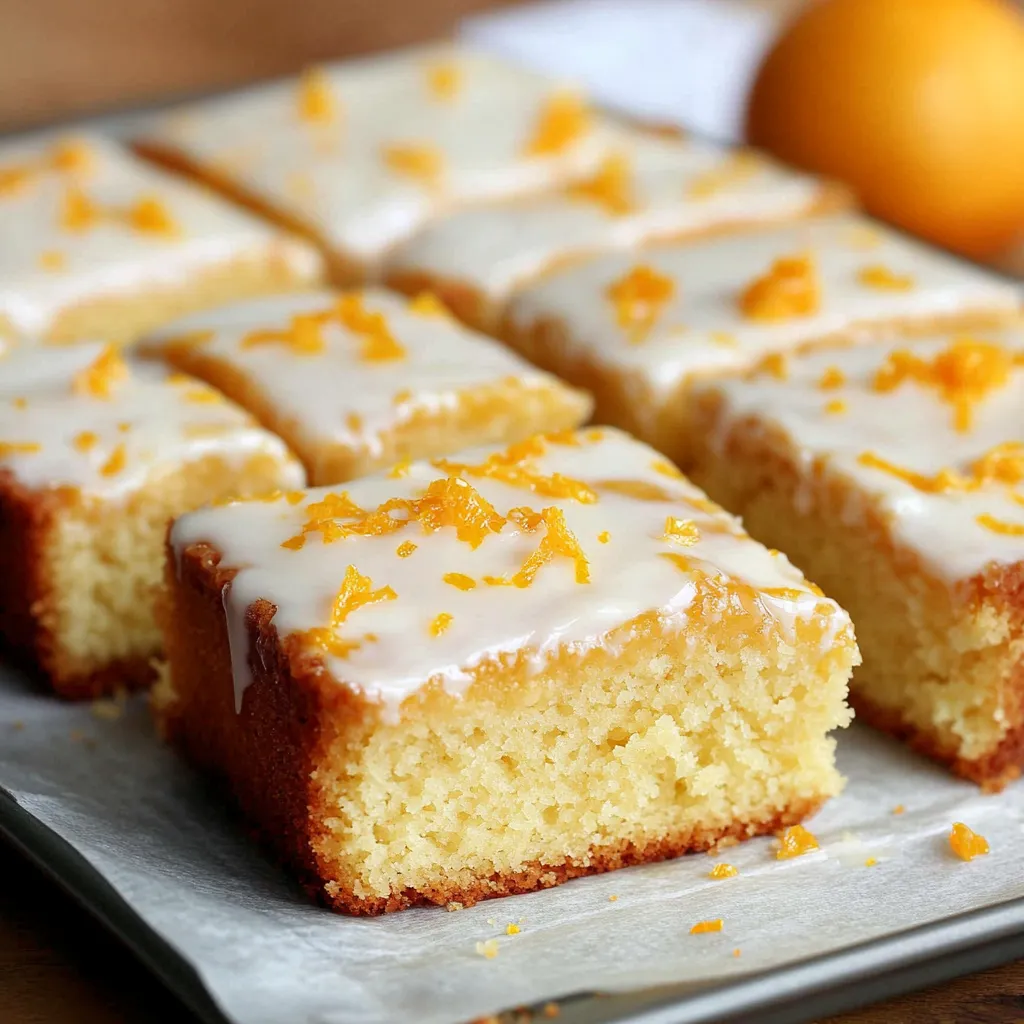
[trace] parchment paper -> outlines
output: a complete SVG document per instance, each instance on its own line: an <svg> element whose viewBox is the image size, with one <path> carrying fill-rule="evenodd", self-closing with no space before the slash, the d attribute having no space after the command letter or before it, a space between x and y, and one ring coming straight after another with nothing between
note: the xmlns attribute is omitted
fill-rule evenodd
<svg viewBox="0 0 1024 1024"><path fill-rule="evenodd" d="M705 854L575 881L553 890L485 902L463 911L414 910L375 919L344 918L310 904L283 873L250 844L237 822L154 734L143 698L132 699L118 719L99 719L89 706L63 704L35 690L17 674L0 668L0 783L21 806L74 846L155 931L192 963L216 1003L238 1024L361 1024L410 1019L427 1024L453 1022L581 991L621 990L671 982L720 980L802 959L970 909L1024 896L1024 789L1015 785L999 796L986 796L865 728L848 729L840 738L839 761L850 783L810 824L823 849L793 860L776 861L772 839L755 840L713 858ZM957 819L987 836L992 853L966 864L951 854L946 836ZM738 866L739 877L712 882L707 871L719 859ZM691 936L695 921L723 917L723 933ZM498 956L482 956L477 943L497 939ZM507 924L516 922L521 932L506 936Z"/></svg>

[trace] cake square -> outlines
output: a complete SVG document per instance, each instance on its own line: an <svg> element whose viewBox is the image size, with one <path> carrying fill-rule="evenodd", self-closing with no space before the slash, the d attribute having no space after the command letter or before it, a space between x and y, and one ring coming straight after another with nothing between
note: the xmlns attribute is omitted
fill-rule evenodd
<svg viewBox="0 0 1024 1024"><path fill-rule="evenodd" d="M150 659L160 650L153 610L153 592L160 582L166 525L172 516L214 499L301 486L305 479L301 468L280 440L255 425L249 416L202 383L152 366L130 366L111 348L87 343L69 347L16 348L0 358L0 647L16 660L40 671L62 697L86 697L146 683L151 675Z"/></svg>
<svg viewBox="0 0 1024 1024"><path fill-rule="evenodd" d="M789 170L752 151L732 151L701 140L623 130L616 135L614 148L593 174L558 191L512 203L471 206L435 220L394 250L386 262L386 282L406 292L433 289L465 322L491 331L513 291L550 270L608 250L633 249L648 242L716 233L809 215L849 204L849 197L842 189Z"/></svg>
<svg viewBox="0 0 1024 1024"><path fill-rule="evenodd" d="M317 292L252 301L185 318L142 341L141 352L164 358L177 368L203 379L252 412L267 427L284 438L305 464L312 484L332 484L359 476L401 460L443 455L475 443L518 441L536 432L573 428L588 418L592 405L589 396L536 369L494 341L462 326L430 294L410 299L382 290Z"/></svg>
<svg viewBox="0 0 1024 1024"><path fill-rule="evenodd" d="M375 273L386 250L444 209L466 203L505 198L546 189L593 169L605 151L604 128L577 93L563 84L483 54L445 43L311 69L294 78L193 104L160 119L138 144L142 153L196 175L239 200L315 239L328 255L336 285L360 283Z"/></svg>
<svg viewBox="0 0 1024 1024"><path fill-rule="evenodd" d="M163 625L170 670L153 696L164 735L227 787L248 818L319 899L346 913L373 914L420 904L462 903L556 884L571 877L664 858L789 826L840 788L829 731L847 723L846 682L858 654L847 616L778 554L766 550L646 446L612 429L535 437L505 450L486 448L358 481L344 491L319 489L270 503L244 502L180 517L170 530Z"/></svg>
<svg viewBox="0 0 1024 1024"><path fill-rule="evenodd" d="M510 304L501 335L534 362L595 395L597 420L628 429L685 467L689 437L685 423L687 388L698 377L741 371L774 354L825 342L869 340L883 330L912 332L1005 320L1021 307L1020 291L991 275L912 242L862 218L844 215L711 239L669 244L643 252L604 256L526 286Z"/></svg>
<svg viewBox="0 0 1024 1024"><path fill-rule="evenodd" d="M1024 328L1002 330L813 353L786 361L780 372L702 383L695 388L694 477L718 500L739 515L754 536L785 551L851 613L864 657L850 687L857 714L987 788L997 789L1020 773L1024 752Z"/></svg>
<svg viewBox="0 0 1024 1024"><path fill-rule="evenodd" d="M224 301L317 284L323 277L322 257L307 243L261 222L202 189L151 167L110 141L84 136L0 142L0 335L33 337L55 341L102 339L125 340L172 317Z"/></svg>

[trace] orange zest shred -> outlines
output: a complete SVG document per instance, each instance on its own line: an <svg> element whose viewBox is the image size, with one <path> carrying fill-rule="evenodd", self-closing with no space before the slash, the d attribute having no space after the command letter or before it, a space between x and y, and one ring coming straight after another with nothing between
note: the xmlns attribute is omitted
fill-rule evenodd
<svg viewBox="0 0 1024 1024"><path fill-rule="evenodd" d="M165 204L158 198L154 196L146 196L138 199L130 208L127 213L127 222L138 231L146 234L175 235L180 232L180 228L169 212Z"/></svg>
<svg viewBox="0 0 1024 1024"><path fill-rule="evenodd" d="M446 61L430 65L426 71L426 77L428 88L433 97L442 101L450 101L456 97L462 87L462 70L455 62Z"/></svg>
<svg viewBox="0 0 1024 1024"><path fill-rule="evenodd" d="M441 299L434 293L430 291L422 291L409 300L407 308L413 314L426 317L450 317L450 311Z"/></svg>
<svg viewBox="0 0 1024 1024"><path fill-rule="evenodd" d="M524 488L545 497L569 499L584 504L593 504L599 499L596 491L585 482L556 473L545 475L534 464L533 460L543 455L549 443L564 444L578 444L571 431L560 434L537 435L511 445L503 451L492 453L480 464L455 463L444 459L435 460L433 464L447 473L482 479L492 479L513 487Z"/></svg>
<svg viewBox="0 0 1024 1024"><path fill-rule="evenodd" d="M817 312L820 306L820 286L815 266L811 256L805 255L778 258L765 274L753 280L742 292L739 299L739 308L747 318L760 321L777 321L811 315Z"/></svg>
<svg viewBox="0 0 1024 1024"><path fill-rule="evenodd" d="M831 365L825 369L817 384L818 388L825 390L834 390L842 387L846 382L846 377L842 370L836 365Z"/></svg>
<svg viewBox="0 0 1024 1024"><path fill-rule="evenodd" d="M905 806L902 804L897 804L892 810L892 815L902 815L905 811Z"/></svg>
<svg viewBox="0 0 1024 1024"><path fill-rule="evenodd" d="M739 874L738 869L733 865L726 863L719 863L714 866L708 876L714 880L723 880L728 878L735 877Z"/></svg>
<svg viewBox="0 0 1024 1024"><path fill-rule="evenodd" d="M74 394L90 396L103 399L110 397L116 385L127 379L129 375L129 368L115 347L108 344L91 364L76 373L72 381L71 389Z"/></svg>
<svg viewBox="0 0 1024 1024"><path fill-rule="evenodd" d="M341 586L332 604L329 626L310 629L301 634L304 639L336 657L344 657L361 646L359 641L344 639L337 634L340 628L355 611L366 606L398 598L395 592L389 585L374 590L372 580L359 572L353 565L349 565Z"/></svg>
<svg viewBox="0 0 1024 1024"><path fill-rule="evenodd" d="M362 344L361 358L368 362L384 362L405 359L406 351L393 335L388 327L386 317L380 311L372 312L365 308L362 295L358 292L349 292L339 298L335 312L336 318L340 324L360 337Z"/></svg>
<svg viewBox="0 0 1024 1024"><path fill-rule="evenodd" d="M388 168L395 173L428 184L435 184L440 178L444 169L444 156L435 146L424 143L393 143L383 147L381 153L383 161Z"/></svg>
<svg viewBox="0 0 1024 1024"><path fill-rule="evenodd" d="M609 531L605 530L597 535L597 539L599 543L606 544L610 541L611 536Z"/></svg>
<svg viewBox="0 0 1024 1024"><path fill-rule="evenodd" d="M58 271L62 269L66 266L66 256L58 250L47 250L40 253L38 261L41 268L51 271Z"/></svg>
<svg viewBox="0 0 1024 1024"><path fill-rule="evenodd" d="M871 867L876 866L878 862L875 857L869 857L865 859L864 864L865 867Z"/></svg>
<svg viewBox="0 0 1024 1024"><path fill-rule="evenodd" d="M80 139L69 138L61 140L55 143L48 154L48 164L51 169L62 172L76 172L90 169L95 155L87 143Z"/></svg>
<svg viewBox="0 0 1024 1024"><path fill-rule="evenodd" d="M606 288L605 296L614 306L618 326L630 332L630 342L640 343L659 318L665 305L674 297L676 290L674 280L646 264L638 264Z"/></svg>
<svg viewBox="0 0 1024 1024"><path fill-rule="evenodd" d="M65 190L59 216L59 226L66 230L76 232L87 230L91 228L100 220L102 213L101 209L88 197L82 189L76 186L70 186Z"/></svg>
<svg viewBox="0 0 1024 1024"><path fill-rule="evenodd" d="M954 854L965 861L969 861L978 856L986 855L991 851L986 839L961 822L955 822L952 827L949 837L949 844Z"/></svg>
<svg viewBox="0 0 1024 1024"><path fill-rule="evenodd" d="M723 920L722 918L700 921L693 925L690 930L691 935L721 932L723 929Z"/></svg>
<svg viewBox="0 0 1024 1024"><path fill-rule="evenodd" d="M126 464L126 445L122 442L117 445L109 457L100 468L99 471L102 476L107 477L116 475L124 469Z"/></svg>
<svg viewBox="0 0 1024 1024"><path fill-rule="evenodd" d="M786 829L779 838L779 847L776 853L776 858L780 860L793 858L804 855L820 848L815 836L802 825L794 825Z"/></svg>
<svg viewBox="0 0 1024 1024"><path fill-rule="evenodd" d="M664 533L665 539L673 541L684 546L692 546L700 540L700 532L695 521L691 519L684 519L671 516L666 517Z"/></svg>
<svg viewBox="0 0 1024 1024"><path fill-rule="evenodd" d="M788 377L788 362L785 354L780 352L774 352L766 355L762 358L755 368L754 372L763 372L779 380L786 380Z"/></svg>
<svg viewBox="0 0 1024 1024"><path fill-rule="evenodd" d="M298 112L301 119L311 123L328 123L336 117L338 105L328 75L322 68L311 67L304 70L299 80L298 93Z"/></svg>
<svg viewBox="0 0 1024 1024"><path fill-rule="evenodd" d="M399 545L396 551L396 556L403 558L409 557L417 548L416 544L409 541L405 541Z"/></svg>
<svg viewBox="0 0 1024 1024"><path fill-rule="evenodd" d="M664 459L657 459L651 462L651 469L664 476L675 479L681 479L683 475L681 471L672 463Z"/></svg>
<svg viewBox="0 0 1024 1024"><path fill-rule="evenodd" d="M1000 520L987 513L982 513L975 518L978 524L991 531L1006 536L1015 536L1024 537L1024 523L1013 523Z"/></svg>
<svg viewBox="0 0 1024 1024"><path fill-rule="evenodd" d="M898 274L881 264L870 264L861 268L857 275L858 282L865 286L881 290L907 291L914 287L914 280L912 275L906 274Z"/></svg>
<svg viewBox="0 0 1024 1024"><path fill-rule="evenodd" d="M73 441L73 445L79 452L86 452L92 449L98 443L99 439L98 435L92 431L82 431L76 435Z"/></svg>
<svg viewBox="0 0 1024 1024"><path fill-rule="evenodd" d="M894 390L908 381L937 389L942 400L954 406L954 428L963 433L971 428L974 405L985 399L991 392L1003 387L1008 383L1014 362L1013 354L999 344L960 337L929 360L904 349L892 351L875 374L872 383L873 390L884 393Z"/></svg>
<svg viewBox="0 0 1024 1024"><path fill-rule="evenodd" d="M660 552L659 556L673 563L680 571L688 573L693 571L694 566L690 559L683 555L676 552Z"/></svg>
<svg viewBox="0 0 1024 1024"><path fill-rule="evenodd" d="M453 620L453 616L449 613L443 612L437 615L431 623L430 628L431 635L436 637L444 633L450 626Z"/></svg>
<svg viewBox="0 0 1024 1024"><path fill-rule="evenodd" d="M582 97L574 92L559 92L549 97L539 115L532 134L525 147L526 156L554 156L563 152L589 130L591 121L590 111Z"/></svg>
<svg viewBox="0 0 1024 1024"><path fill-rule="evenodd" d="M609 155L601 164L590 178L579 181L567 187L566 194L572 198L594 203L613 216L621 216L628 213L634 208L629 161L623 153Z"/></svg>
<svg viewBox="0 0 1024 1024"><path fill-rule="evenodd" d="M841 399L834 399L827 402L824 406L824 412L829 415L838 415L846 412L848 407L846 402Z"/></svg>
<svg viewBox="0 0 1024 1024"><path fill-rule="evenodd" d="M541 510L540 515L547 532L535 550L528 556L519 570L510 577L485 576L484 581L491 585L510 585L522 588L532 585L541 567L560 555L572 559L574 563L576 584L586 584L590 582L589 563L576 537L567 526L562 510L555 506L550 506Z"/></svg>
<svg viewBox="0 0 1024 1024"><path fill-rule="evenodd" d="M5 458L13 455L30 454L35 454L42 450L42 446L38 443L34 442L8 442L0 441L0 458Z"/></svg>
<svg viewBox="0 0 1024 1024"><path fill-rule="evenodd" d="M411 459L404 459L395 464L387 474L389 478L396 479L408 476L411 466Z"/></svg>
<svg viewBox="0 0 1024 1024"><path fill-rule="evenodd" d="M477 585L475 580L471 577L465 574L454 572L450 572L443 575L443 581L448 584L455 587L460 590L467 591L474 589Z"/></svg>

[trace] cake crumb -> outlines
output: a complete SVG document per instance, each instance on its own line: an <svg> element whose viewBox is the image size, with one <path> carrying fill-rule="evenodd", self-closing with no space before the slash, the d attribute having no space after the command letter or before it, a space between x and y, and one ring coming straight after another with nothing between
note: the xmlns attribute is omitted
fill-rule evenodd
<svg viewBox="0 0 1024 1024"><path fill-rule="evenodd" d="M553 1018L559 1016L560 1012L560 1008L557 1003L549 1002L543 1006L543 1015L548 1018Z"/></svg>
<svg viewBox="0 0 1024 1024"><path fill-rule="evenodd" d="M741 949L739 948L735 948L732 952L733 957L737 958L741 956Z"/></svg>
<svg viewBox="0 0 1024 1024"><path fill-rule="evenodd" d="M617 901L619 897L618 896L613 894L613 895L608 896L608 900L609 902L613 902Z"/></svg>
<svg viewBox="0 0 1024 1024"><path fill-rule="evenodd" d="M722 931L723 927L723 919L719 918L697 922L690 928L690 935L702 934Z"/></svg>
<svg viewBox="0 0 1024 1024"><path fill-rule="evenodd" d="M464 904L460 902L455 901L451 901L445 904L445 909L449 912L453 912L458 911L464 909Z"/></svg>
<svg viewBox="0 0 1024 1024"><path fill-rule="evenodd" d="M515 935L519 933L520 929L518 925L514 923L509 923L506 928L506 935Z"/></svg>
<svg viewBox="0 0 1024 1024"><path fill-rule="evenodd" d="M721 863L715 865L709 873L709 877L714 880L722 880L728 878L737 876L739 873L736 867L727 863Z"/></svg>
<svg viewBox="0 0 1024 1024"><path fill-rule="evenodd" d="M902 815L905 811L905 806L902 804L897 804L892 810L892 815Z"/></svg>
<svg viewBox="0 0 1024 1024"><path fill-rule="evenodd" d="M962 822L957 822L953 824L949 839L949 843L952 850L957 856L966 861L970 861L977 856L989 854L990 850L989 844L985 838L975 832Z"/></svg>
<svg viewBox="0 0 1024 1024"><path fill-rule="evenodd" d="M869 857L865 860L864 865L866 867L871 867L876 866L878 862L875 857Z"/></svg>
<svg viewBox="0 0 1024 1024"><path fill-rule="evenodd" d="M126 692L121 688L111 698L99 698L91 701L91 711L94 717L102 720L113 721L120 719L124 713L126 702Z"/></svg>
<svg viewBox="0 0 1024 1024"><path fill-rule="evenodd" d="M779 838L779 848L776 853L776 859L788 859L800 856L818 849L819 845L815 836L801 825L795 825L786 829Z"/></svg>
<svg viewBox="0 0 1024 1024"><path fill-rule="evenodd" d="M477 942L475 948L477 954L488 959L494 959L498 956L499 946L496 939L488 939L481 942Z"/></svg>

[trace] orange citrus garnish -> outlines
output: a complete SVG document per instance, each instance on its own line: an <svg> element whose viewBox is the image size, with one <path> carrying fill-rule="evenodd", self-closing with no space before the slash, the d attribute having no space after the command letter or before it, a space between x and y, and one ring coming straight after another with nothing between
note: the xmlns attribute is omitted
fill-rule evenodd
<svg viewBox="0 0 1024 1024"><path fill-rule="evenodd" d="M100 468L99 471L102 476L108 477L116 475L124 469L126 464L126 445L122 442L116 446L109 457Z"/></svg>
<svg viewBox="0 0 1024 1024"><path fill-rule="evenodd" d="M804 855L820 848L818 842L814 835L801 825L794 825L784 831L779 840L779 848L776 853L777 859L789 859Z"/></svg>
<svg viewBox="0 0 1024 1024"><path fill-rule="evenodd" d="M666 304L673 298L676 292L675 281L646 264L639 264L607 287L605 294L614 307L618 326L631 332L631 341L640 342L657 320Z"/></svg>
<svg viewBox="0 0 1024 1024"><path fill-rule="evenodd" d="M739 874L738 869L733 865L726 863L719 863L714 866L708 876L715 880L723 880L728 878L735 877Z"/></svg>
<svg viewBox="0 0 1024 1024"><path fill-rule="evenodd" d="M871 264L860 269L857 276L858 281L865 286L881 290L887 290L904 291L912 289L914 285L913 277L908 274L896 274L884 265L878 264Z"/></svg>
<svg viewBox="0 0 1024 1024"><path fill-rule="evenodd" d="M29 454L37 453L42 450L42 446L38 443L32 442L6 442L0 441L0 458L5 458L12 455Z"/></svg>
<svg viewBox="0 0 1024 1024"><path fill-rule="evenodd" d="M436 637L440 635L448 629L453 621L453 617L450 613L442 612L435 617L430 626L430 634Z"/></svg>
<svg viewBox="0 0 1024 1024"><path fill-rule="evenodd" d="M180 230L165 205L159 198L152 196L148 196L138 199L128 212L127 218L132 227L143 233L151 234L172 235L178 234Z"/></svg>
<svg viewBox="0 0 1024 1024"><path fill-rule="evenodd" d="M484 576L485 582L491 585L510 585L522 588L531 586L540 568L559 555L573 559L577 584L590 583L589 563L575 535L569 530L562 511L554 505L541 510L540 516L547 531L537 548L524 562L521 568L510 577Z"/></svg>
<svg viewBox="0 0 1024 1024"><path fill-rule="evenodd" d="M586 103L577 93L561 92L549 97L539 116L534 131L525 148L526 156L552 156L560 154L587 132L590 127L591 115Z"/></svg>
<svg viewBox="0 0 1024 1024"><path fill-rule="evenodd" d="M333 120L337 112L337 104L328 75L322 68L312 67L303 71L299 81L298 110L300 118L310 123L325 123Z"/></svg>
<svg viewBox="0 0 1024 1024"><path fill-rule="evenodd" d="M949 843L953 853L965 861L969 861L978 856L989 854L990 850L987 840L982 836L976 833L961 821L953 824L949 839Z"/></svg>
<svg viewBox="0 0 1024 1024"><path fill-rule="evenodd" d="M690 934L693 935L720 932L723 930L723 919L717 919L707 920L698 922L691 927Z"/></svg>
<svg viewBox="0 0 1024 1024"><path fill-rule="evenodd" d="M76 373L72 381L72 390L74 394L87 395L103 399L109 398L115 386L129 377L129 368L115 347L109 344L91 364Z"/></svg>
<svg viewBox="0 0 1024 1024"><path fill-rule="evenodd" d="M385 146L382 151L382 159L389 169L397 174L429 184L437 183L445 167L443 155L436 147L422 143L396 143Z"/></svg>
<svg viewBox="0 0 1024 1024"><path fill-rule="evenodd" d="M332 604L329 626L310 629L301 634L307 641L320 647L326 652L338 657L346 657L348 653L360 646L359 641L346 640L336 634L351 614L363 607L398 598L395 592L389 585L374 590L370 577L360 574L353 565L348 565L342 584Z"/></svg>
<svg viewBox="0 0 1024 1024"><path fill-rule="evenodd" d="M695 199L707 199L726 189L740 184L754 175L763 165L763 160L754 153L747 151L741 151L727 156L716 166L695 176L691 181L686 190L688 197Z"/></svg>
<svg viewBox="0 0 1024 1024"><path fill-rule="evenodd" d="M808 255L778 258L765 274L751 282L740 295L739 308L747 318L760 321L776 321L812 315L820 308L820 288L814 263Z"/></svg>
<svg viewBox="0 0 1024 1024"><path fill-rule="evenodd" d="M590 178L582 180L567 187L566 192L570 197L594 203L601 207L609 214L619 216L630 212L634 205L632 194L630 166L625 154L611 154L602 163Z"/></svg>
<svg viewBox="0 0 1024 1024"><path fill-rule="evenodd" d="M448 101L454 99L462 87L462 72L457 63L450 61L440 63L436 63L428 67L426 72L427 84L430 91L434 98L444 101Z"/></svg>

